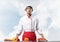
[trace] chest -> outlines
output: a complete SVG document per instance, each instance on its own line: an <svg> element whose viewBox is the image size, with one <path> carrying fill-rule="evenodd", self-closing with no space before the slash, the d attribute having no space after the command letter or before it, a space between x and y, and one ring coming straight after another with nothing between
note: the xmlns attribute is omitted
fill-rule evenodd
<svg viewBox="0 0 60 42"><path fill-rule="evenodd" d="M32 17L31 19L26 18L25 20L24 18L23 25L34 25L35 21Z"/></svg>

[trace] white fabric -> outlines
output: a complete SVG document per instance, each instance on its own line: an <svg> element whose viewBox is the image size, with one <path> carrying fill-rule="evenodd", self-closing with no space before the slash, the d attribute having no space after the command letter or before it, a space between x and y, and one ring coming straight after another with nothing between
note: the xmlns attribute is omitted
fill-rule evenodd
<svg viewBox="0 0 60 42"><path fill-rule="evenodd" d="M19 27L18 33L20 33L21 35L22 31L31 32L39 31L38 32L40 35L42 32L42 30L39 26L39 20L37 18L33 18L31 15L31 18L27 18L29 17L27 15L23 16L20 20L19 25L18 23L18 27L17 30Z"/></svg>

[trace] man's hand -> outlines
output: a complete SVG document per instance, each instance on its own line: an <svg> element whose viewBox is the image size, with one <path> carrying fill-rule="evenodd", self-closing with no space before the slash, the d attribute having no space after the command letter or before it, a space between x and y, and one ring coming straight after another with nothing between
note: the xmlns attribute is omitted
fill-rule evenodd
<svg viewBox="0 0 60 42"><path fill-rule="evenodd" d="M20 34L16 34L16 37L20 36Z"/></svg>
<svg viewBox="0 0 60 42"><path fill-rule="evenodd" d="M42 34L40 34L43 39L44 37L44 35Z"/></svg>

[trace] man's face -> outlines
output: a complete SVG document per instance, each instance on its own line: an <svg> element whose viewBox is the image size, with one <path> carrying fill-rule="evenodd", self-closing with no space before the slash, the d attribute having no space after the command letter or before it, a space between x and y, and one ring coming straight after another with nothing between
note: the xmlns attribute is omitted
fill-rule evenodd
<svg viewBox="0 0 60 42"><path fill-rule="evenodd" d="M28 7L26 11L27 14L30 15L32 14L32 9Z"/></svg>

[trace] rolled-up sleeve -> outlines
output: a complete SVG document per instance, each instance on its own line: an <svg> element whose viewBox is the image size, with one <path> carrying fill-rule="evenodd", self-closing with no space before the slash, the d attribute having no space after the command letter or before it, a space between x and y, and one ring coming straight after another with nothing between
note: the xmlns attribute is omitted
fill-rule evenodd
<svg viewBox="0 0 60 42"><path fill-rule="evenodd" d="M43 34L43 30L40 26L39 20L37 18L36 21L36 31L37 31L39 35Z"/></svg>

